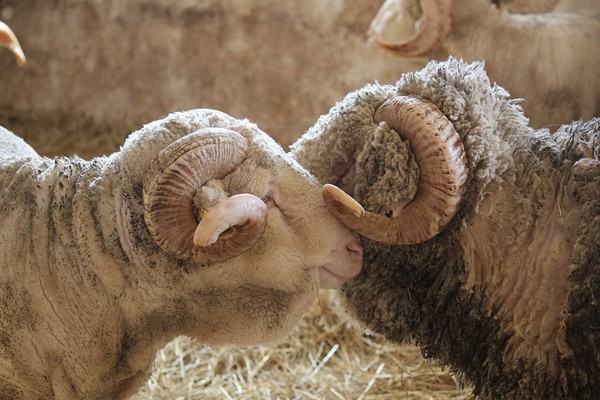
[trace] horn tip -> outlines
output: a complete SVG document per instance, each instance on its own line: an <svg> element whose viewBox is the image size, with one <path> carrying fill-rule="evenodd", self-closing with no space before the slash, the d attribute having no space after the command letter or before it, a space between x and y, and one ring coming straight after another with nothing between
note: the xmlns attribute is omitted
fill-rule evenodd
<svg viewBox="0 0 600 400"><path fill-rule="evenodd" d="M322 189L324 198L327 204L341 213L347 213L349 212L357 218L363 218L366 212L362 206L355 200L341 189L334 185L330 184L325 184Z"/></svg>
<svg viewBox="0 0 600 400"><path fill-rule="evenodd" d="M21 66L26 63L26 58L24 53L20 45L18 40L12 30L4 23L0 20L0 47L4 47L11 51L14 55L18 65Z"/></svg>

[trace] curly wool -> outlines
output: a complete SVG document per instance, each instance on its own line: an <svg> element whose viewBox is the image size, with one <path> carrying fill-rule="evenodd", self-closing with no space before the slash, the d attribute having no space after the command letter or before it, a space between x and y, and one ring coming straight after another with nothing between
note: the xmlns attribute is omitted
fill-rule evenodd
<svg viewBox="0 0 600 400"><path fill-rule="evenodd" d="M409 157L400 150L393 156L399 166L395 171L388 157L393 143L376 140L388 134L372 122L375 109L390 97L397 95L417 95L434 103L454 125L462 140L466 153L469 172L465 193L456 217L433 239L414 246L387 246L365 239L364 272L342 288L341 297L347 311L366 327L398 343L414 341L422 348L424 355L452 368L461 377L473 384L475 394L485 398L590 398L592 393L600 391L600 337L593 321L600 321L600 306L596 300L600 295L600 247L598 243L600 232L600 118L560 128L556 133L530 129L518 101L510 99L506 91L490 82L481 63L468 64L450 57L446 62L432 62L423 70L405 75L394 85L369 85L349 95L335 106L292 146L293 155L323 182L347 182L335 172L339 163L356 164L356 187L346 184L341 187L372 211L384 210L412 196L407 177L414 173ZM504 257L527 248L530 233L546 231L548 205L554 197L561 199L571 187L576 203L581 205L581 228L567 234L572 247L571 264L566 266L568 282L561 285L552 278L559 273L534 260L530 265L513 265L502 271ZM527 316L546 311L543 307L561 307L555 348L542 355L543 363L517 355L537 351L537 345L516 337L515 331L529 329ZM550 276L546 284L559 286L535 289L536 279L528 276L533 273ZM497 203L498 210L484 206L492 194L510 201ZM473 227L477 223L490 231L489 237L479 237ZM473 253L492 258L489 265L474 258ZM374 159L387 162L376 169ZM520 289L529 295L526 299L519 296ZM552 296L547 296L543 290L552 290ZM567 291L561 304L561 290ZM388 154L372 154L383 150ZM534 302L544 298L539 306Z"/></svg>
<svg viewBox="0 0 600 400"><path fill-rule="evenodd" d="M408 141L402 140L385 123L377 124L373 118L374 111L389 98L397 94L395 87L371 84L360 90L349 94L345 99L334 106L329 114L322 116L291 148L296 158L302 162L309 160L314 173L325 183L335 183L350 193L370 211L386 212L385 206L392 204L406 204L414 197L418 181L419 169L412 155ZM345 187L345 181L341 175L351 168L353 176L351 187ZM345 165L340 176L340 164Z"/></svg>
<svg viewBox="0 0 600 400"><path fill-rule="evenodd" d="M404 204L414 197L418 175L418 167L412 156L408 142L398 138L385 123L376 124L373 118L376 109L388 99L397 95L417 95L434 103L453 124L460 135L468 155L468 166L470 171L477 171L477 175L469 177L476 182L470 185L483 188L509 169L510 161L503 157L503 153L510 151L503 138L514 133L513 125L526 126L527 120L516 100L508 100L509 94L502 88L491 84L485 72L483 62L467 64L451 57L445 64L431 63L427 68L418 72L405 74L395 85L370 84L361 89L349 94L324 115L296 142L290 146L293 155L325 183L332 183L340 178L333 173L337 163L356 164L356 186L350 194L370 211L378 212L393 204Z"/></svg>

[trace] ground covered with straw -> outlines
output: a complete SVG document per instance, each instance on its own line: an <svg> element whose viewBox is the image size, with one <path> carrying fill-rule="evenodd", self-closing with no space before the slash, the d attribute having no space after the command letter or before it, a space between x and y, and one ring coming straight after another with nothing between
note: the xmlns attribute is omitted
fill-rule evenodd
<svg viewBox="0 0 600 400"><path fill-rule="evenodd" d="M461 389L450 374L422 358L418 349L413 346L393 346L380 339L364 333L352 323L343 320L336 315L330 294L322 291L320 301L310 310L304 319L285 340L277 344L244 348L224 347L216 348L206 347L186 337L177 338L158 353L154 373L146 385L133 399L137 400L158 399L333 399L354 399L358 400L377 399L393 400L398 399L472 399L467 388Z"/></svg>
<svg viewBox="0 0 600 400"><path fill-rule="evenodd" d="M154 372L145 386L134 396L133 400L234 399L350 399L355 400L386 399L472 399L468 389L457 384L449 372L422 358L418 349L413 346L394 346L374 336L365 333L351 322L342 320L336 313L333 298L329 292L322 291L319 299L301 322L285 340L275 344L245 348L223 347L207 347L189 338L179 337L157 353ZM17 115L9 110L0 110L0 124L26 139L41 154L49 156L76 154L84 158L107 154L117 150L129 132L139 127L109 127L96 124L85 117L67 116L43 116Z"/></svg>

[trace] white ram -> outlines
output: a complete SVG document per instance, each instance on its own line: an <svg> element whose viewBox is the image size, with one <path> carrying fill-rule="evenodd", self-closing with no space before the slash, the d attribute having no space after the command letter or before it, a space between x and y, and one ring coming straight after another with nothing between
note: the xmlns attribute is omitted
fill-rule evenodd
<svg viewBox="0 0 600 400"><path fill-rule="evenodd" d="M318 184L272 140L252 123L212 110L194 110L170 115L131 134L118 153L88 161L78 158L45 158L12 133L0 127L0 397L14 399L123 399L146 381L157 350L178 335L186 334L209 344L246 344L272 341L286 335L317 296L317 288L332 288L360 273L362 250L357 235L336 220L327 210Z"/></svg>

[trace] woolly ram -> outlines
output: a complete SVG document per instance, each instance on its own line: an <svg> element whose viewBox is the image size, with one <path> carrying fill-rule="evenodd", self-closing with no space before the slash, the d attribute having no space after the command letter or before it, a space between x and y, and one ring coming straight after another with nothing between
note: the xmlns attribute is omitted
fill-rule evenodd
<svg viewBox="0 0 600 400"><path fill-rule="evenodd" d="M215 110L194 110L170 115L131 134L118 153L88 161L78 158L45 158L8 130L0 127L0 397L14 399L118 399L128 397L147 380L156 351L178 335L186 334L209 344L249 344L276 340L288 332L315 299L318 288L333 288L360 273L363 252L357 236L328 212L319 185L268 136L246 120L240 121Z"/></svg>
<svg viewBox="0 0 600 400"><path fill-rule="evenodd" d="M520 106L501 87L490 84L482 63L469 64L452 58L443 63L432 62L421 71L404 75L395 85L369 85L353 93L337 104L291 147L294 157L327 185L325 193L329 208L348 226L364 235L364 267L358 277L342 286L340 293L345 309L369 329L396 343L415 341L426 357L438 360L473 385L473 393L483 399L589 399L600 392L600 117L563 126L555 133L530 128Z"/></svg>
<svg viewBox="0 0 600 400"><path fill-rule="evenodd" d="M580 118L587 119L600 115L600 71L597 67L600 63L600 2L595 0L420 0L386 0L371 23L369 30L370 40L401 57L428 56L441 52L470 61L484 60L490 78L507 89L512 96L525 98L523 107L533 127L544 127L555 124L564 124Z"/></svg>

